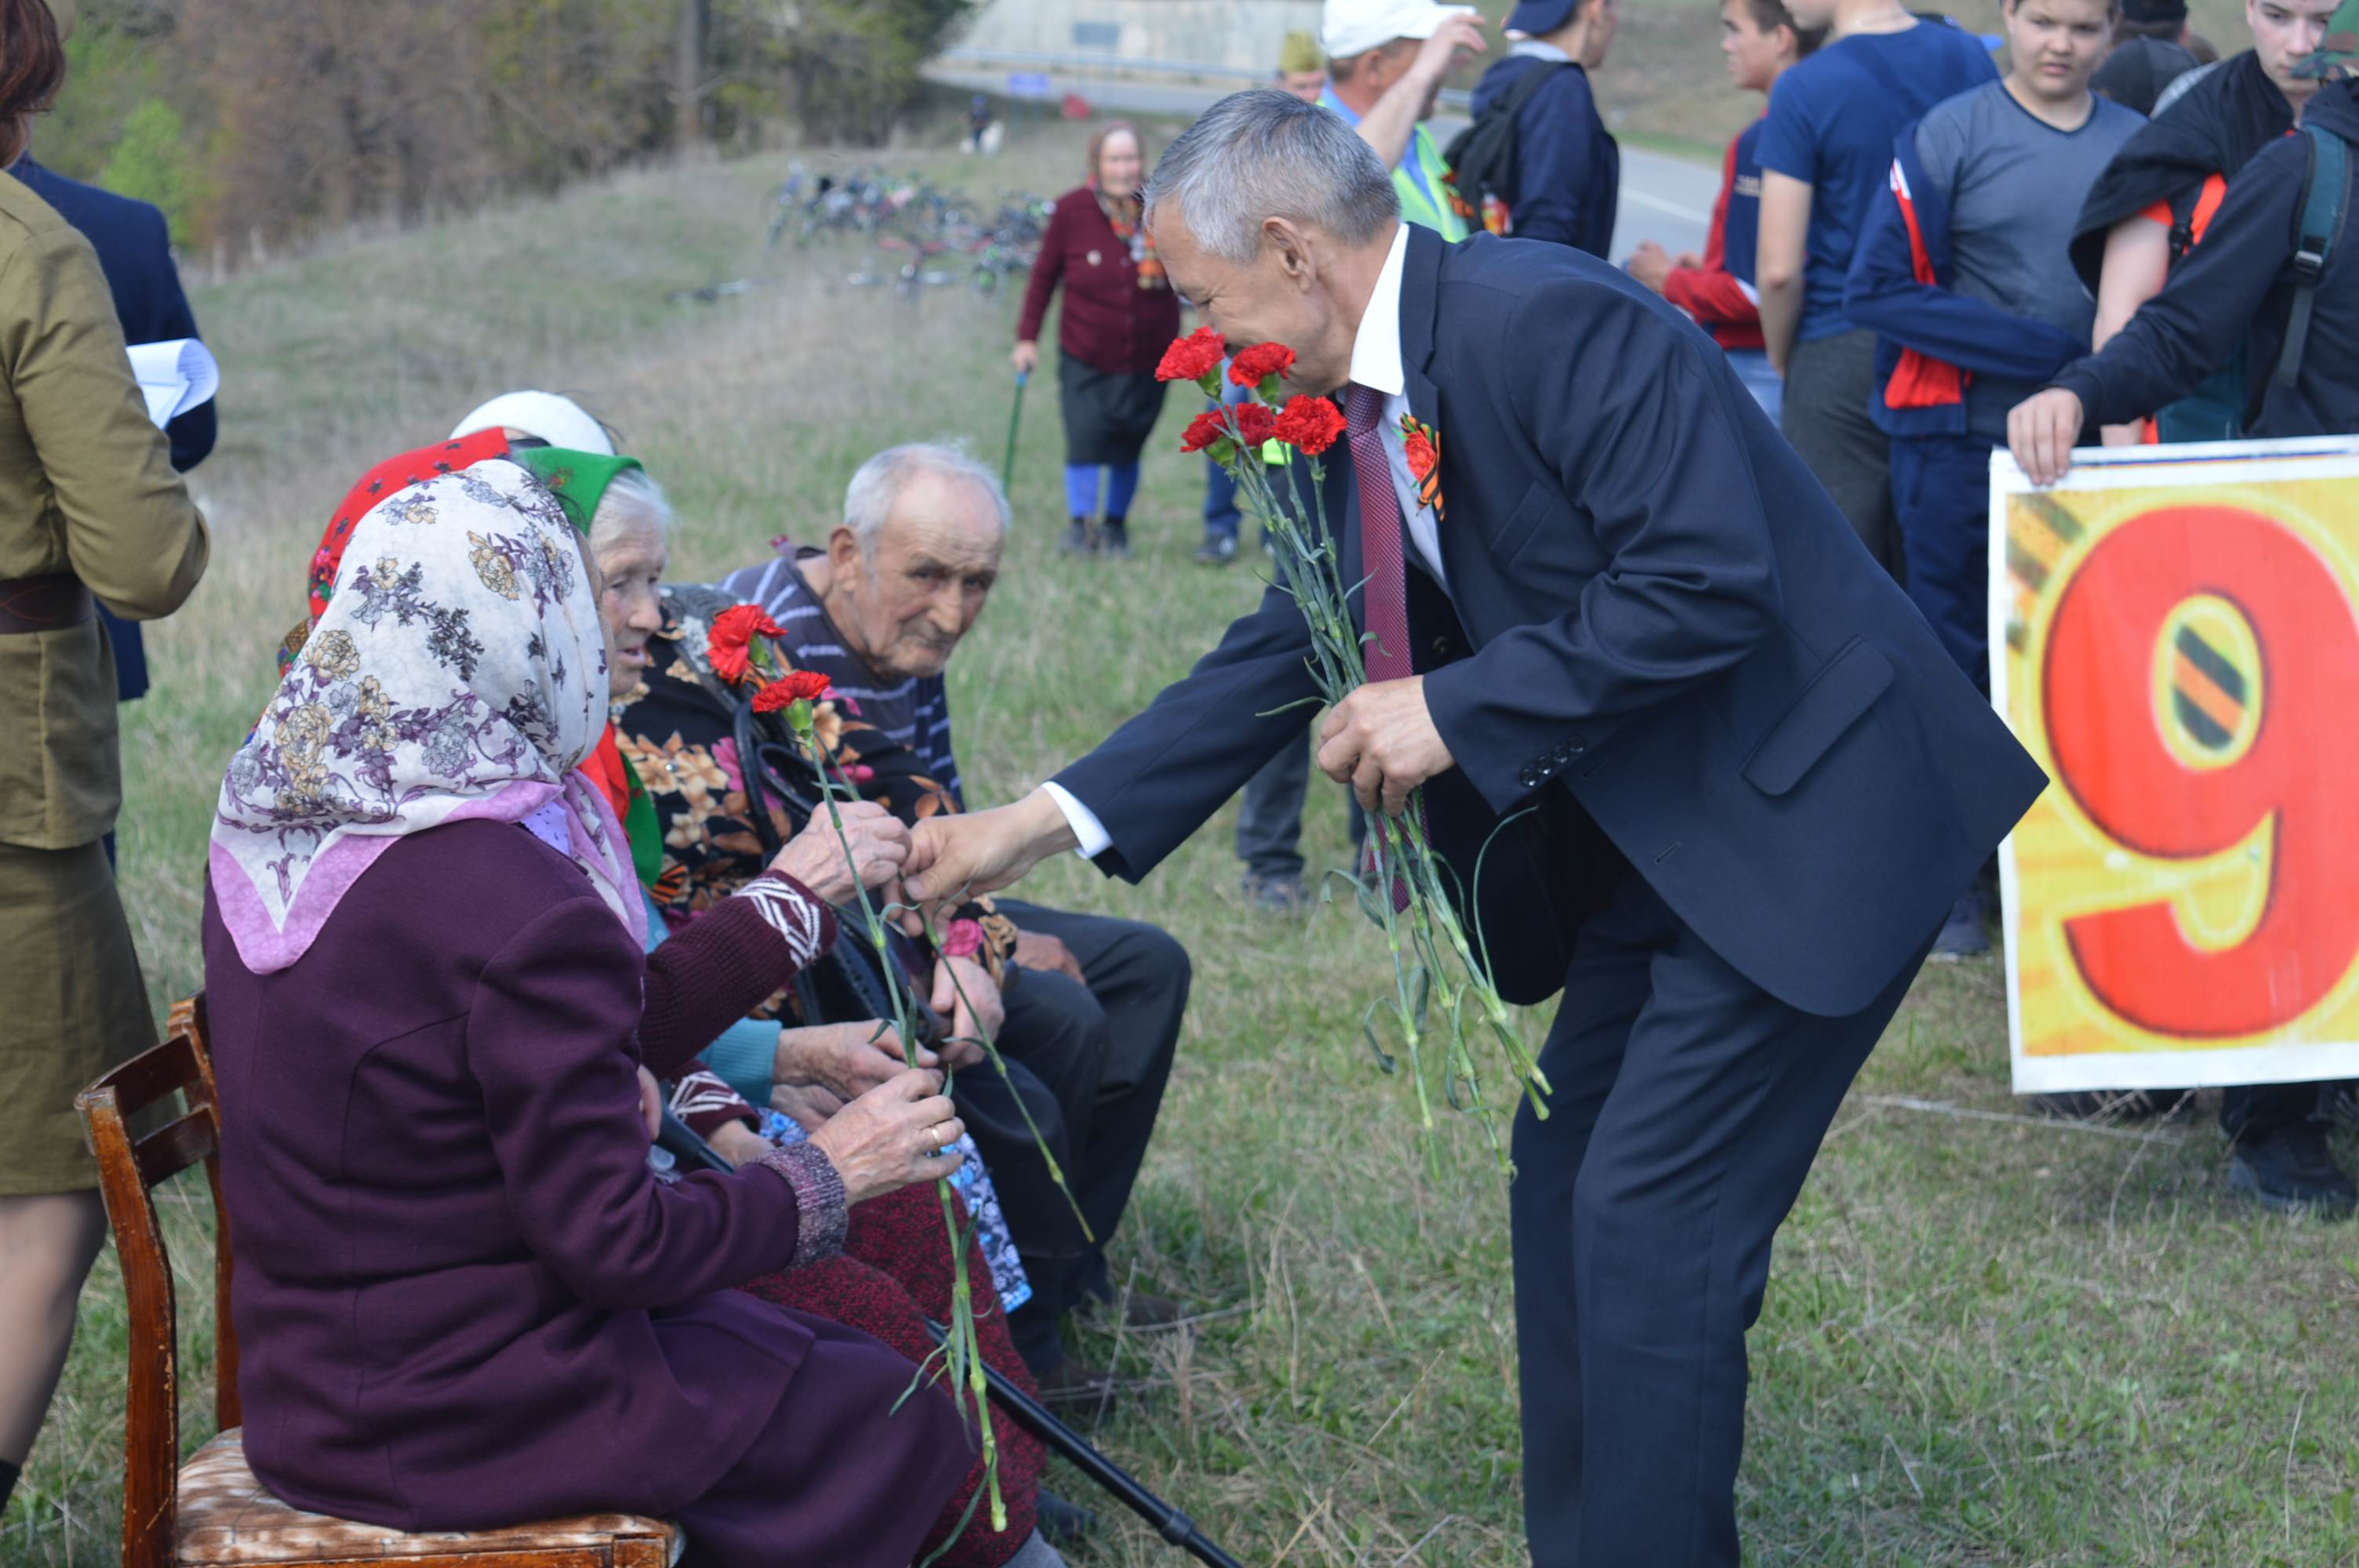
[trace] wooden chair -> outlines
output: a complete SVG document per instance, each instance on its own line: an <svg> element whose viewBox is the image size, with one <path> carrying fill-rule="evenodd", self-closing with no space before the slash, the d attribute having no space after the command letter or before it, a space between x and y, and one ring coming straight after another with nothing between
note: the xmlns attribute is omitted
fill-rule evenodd
<svg viewBox="0 0 2359 1568"><path fill-rule="evenodd" d="M588 1515L481 1532L411 1533L303 1512L275 1498L254 1476L244 1457L236 1378L238 1352L229 1307L233 1261L218 1161L220 1118L199 996L174 1007L168 1039L92 1084L75 1101L95 1154L128 1301L130 1353L122 1536L124 1568L239 1568L253 1565L397 1564L399 1568L669 1568L685 1544L681 1532L659 1520L624 1514ZM217 1421L221 1431L184 1465L179 1463L179 1395L176 1295L152 1193L154 1186L201 1161L211 1186L216 1227ZM131 1124L177 1092L184 1097L184 1112L136 1138Z"/></svg>

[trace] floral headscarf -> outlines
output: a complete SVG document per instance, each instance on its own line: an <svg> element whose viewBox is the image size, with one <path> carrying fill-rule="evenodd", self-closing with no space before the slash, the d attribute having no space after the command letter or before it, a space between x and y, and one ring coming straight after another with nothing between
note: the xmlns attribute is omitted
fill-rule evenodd
<svg viewBox="0 0 2359 1568"><path fill-rule="evenodd" d="M353 524L323 609L253 735L233 759L221 790L209 854L216 902L243 962L256 974L275 972L299 960L356 879L397 838L453 820L519 821L570 854L625 926L643 934L645 916L611 809L576 769L604 724L608 688L601 621L573 529L555 501L519 465L494 459L390 492Z"/></svg>

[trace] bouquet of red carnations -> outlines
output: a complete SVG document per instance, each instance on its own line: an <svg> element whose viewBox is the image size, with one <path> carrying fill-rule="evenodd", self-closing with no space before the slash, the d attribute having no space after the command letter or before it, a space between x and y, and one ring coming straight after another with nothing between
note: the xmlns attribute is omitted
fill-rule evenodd
<svg viewBox="0 0 2359 1568"><path fill-rule="evenodd" d="M1423 1128L1432 1129L1435 1088L1451 1108L1477 1117L1504 1168L1507 1159L1495 1107L1485 1098L1478 1052L1499 1065L1543 1118L1549 1086L1450 895L1451 872L1432 849L1425 830L1420 789L1397 817L1371 814L1367 861L1354 871L1332 876L1353 889L1363 910L1384 930L1395 968L1392 993L1372 1000L1361 1018L1362 1033L1384 1070L1394 1073L1406 1054ZM1223 338L1208 326L1171 344L1158 369L1161 380L1193 382L1220 406L1195 416L1183 436L1182 451L1204 451L1236 479L1240 510L1256 519L1281 556L1283 586L1296 600L1310 630L1310 666L1325 704L1334 705L1367 681L1362 633L1354 623L1352 600L1363 585L1345 582L1322 498L1323 456L1345 431L1345 417L1329 397L1284 390L1297 355L1285 344L1263 343L1243 350L1228 360L1228 381L1250 395L1239 404L1222 403ZM1436 465L1430 433L1420 427L1406 432L1412 474L1424 485ZM1298 461L1308 464L1310 484L1273 483L1272 474ZM1402 1045L1399 1054L1387 1050L1378 1022L1388 1019Z"/></svg>

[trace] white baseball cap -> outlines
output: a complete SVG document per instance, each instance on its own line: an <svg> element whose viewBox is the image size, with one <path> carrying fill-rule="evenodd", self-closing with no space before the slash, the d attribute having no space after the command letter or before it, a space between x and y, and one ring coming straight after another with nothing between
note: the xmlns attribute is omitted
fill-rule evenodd
<svg viewBox="0 0 2359 1568"><path fill-rule="evenodd" d="M1435 4L1433 0L1325 0L1321 22L1321 42L1330 59L1349 59L1400 38L1426 40L1451 16L1476 15L1473 5Z"/></svg>
<svg viewBox="0 0 2359 1568"><path fill-rule="evenodd" d="M541 391L528 390L507 393L484 403L461 420L451 433L451 439L495 427L514 429L559 448L610 457L616 455L611 441L598 421L569 398Z"/></svg>

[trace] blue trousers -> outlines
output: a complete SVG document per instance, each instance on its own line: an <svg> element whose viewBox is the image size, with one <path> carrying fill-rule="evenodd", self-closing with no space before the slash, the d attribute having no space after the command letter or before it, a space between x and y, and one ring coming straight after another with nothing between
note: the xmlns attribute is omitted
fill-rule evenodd
<svg viewBox="0 0 2359 1568"><path fill-rule="evenodd" d="M1102 491L1100 482L1101 470L1099 466L1068 464L1064 471L1069 516L1088 521L1098 516L1101 501L1104 503L1103 515L1109 521L1125 520L1140 482L1141 471L1138 462L1105 467L1106 481Z"/></svg>
<svg viewBox="0 0 2359 1568"><path fill-rule="evenodd" d="M1234 539L1239 535L1242 517L1236 500L1236 481L1225 469L1207 456L1207 484L1202 514L1207 537L1224 536ZM1249 389L1230 385L1223 380L1223 405L1240 405L1250 396Z"/></svg>
<svg viewBox="0 0 2359 1568"><path fill-rule="evenodd" d="M1894 437L1890 443L1891 494L1906 566L1905 588L1949 654L1982 691L1988 692L1988 459L1996 443L1985 437L1968 435Z"/></svg>

